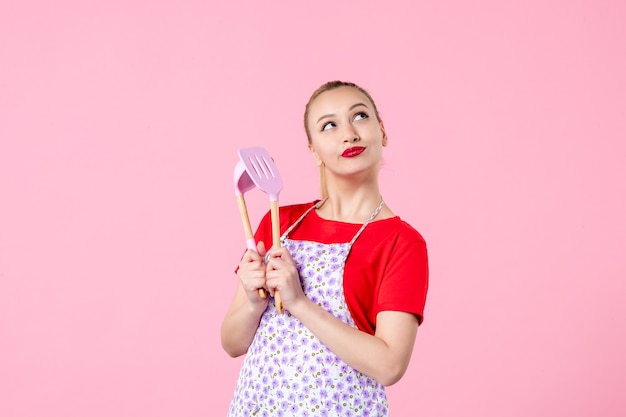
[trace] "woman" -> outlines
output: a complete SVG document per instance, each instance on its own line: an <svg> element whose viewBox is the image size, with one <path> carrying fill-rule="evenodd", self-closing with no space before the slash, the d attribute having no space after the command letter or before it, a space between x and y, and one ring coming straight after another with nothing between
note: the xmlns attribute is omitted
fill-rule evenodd
<svg viewBox="0 0 626 417"><path fill-rule="evenodd" d="M426 245L419 233L393 213L384 203L379 190L378 177L383 148L389 141L373 100L365 90L353 83L334 81L323 85L312 95L306 107L304 121L311 154L321 173L323 199L310 203L280 208L282 248L274 248L266 254L266 242L272 243L269 215L264 218L256 234L258 253L248 250L244 255L237 271L240 281L234 298L222 325L222 346L233 357L246 354L228 416L274 415L297 416L387 416L388 412L384 386L394 384L402 377L409 363L418 326L421 322L427 289L428 275ZM280 291L285 312L279 315L272 299L259 296L259 289L265 289L273 296L276 291Z"/></svg>

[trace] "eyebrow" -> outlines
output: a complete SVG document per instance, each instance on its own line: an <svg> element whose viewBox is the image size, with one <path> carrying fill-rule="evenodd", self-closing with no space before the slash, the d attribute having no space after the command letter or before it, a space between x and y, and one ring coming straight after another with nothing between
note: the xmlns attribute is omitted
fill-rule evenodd
<svg viewBox="0 0 626 417"><path fill-rule="evenodd" d="M360 103L356 103L349 108L349 111L351 111L355 108L361 106L363 106L367 108L367 106L365 103L359 102ZM316 122L317 125L317 123L326 118L333 117L336 115L333 113L331 114L327 114L320 117Z"/></svg>

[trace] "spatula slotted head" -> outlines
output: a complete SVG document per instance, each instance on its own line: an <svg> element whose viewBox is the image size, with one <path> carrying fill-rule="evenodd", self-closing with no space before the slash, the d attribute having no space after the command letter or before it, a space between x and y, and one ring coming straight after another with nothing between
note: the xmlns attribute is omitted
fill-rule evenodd
<svg viewBox="0 0 626 417"><path fill-rule="evenodd" d="M271 201L278 201L278 195L283 187L283 182L279 172L273 160L265 148L258 147L240 148L239 153L240 159L243 163L250 178L258 188L268 194Z"/></svg>

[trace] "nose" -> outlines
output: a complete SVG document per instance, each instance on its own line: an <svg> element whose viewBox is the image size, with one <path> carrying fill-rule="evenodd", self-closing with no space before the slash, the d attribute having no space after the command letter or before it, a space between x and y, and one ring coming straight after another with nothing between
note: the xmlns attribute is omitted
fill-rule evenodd
<svg viewBox="0 0 626 417"><path fill-rule="evenodd" d="M347 124L344 133L343 138L344 136L344 142L356 142L361 139L358 133L352 124Z"/></svg>

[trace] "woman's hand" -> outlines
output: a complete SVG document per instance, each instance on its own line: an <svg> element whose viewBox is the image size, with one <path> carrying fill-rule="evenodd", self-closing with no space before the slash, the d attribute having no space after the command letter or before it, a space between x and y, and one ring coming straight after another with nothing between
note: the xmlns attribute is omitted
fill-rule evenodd
<svg viewBox="0 0 626 417"><path fill-rule="evenodd" d="M290 306L294 306L298 302L304 300L308 300L304 294L297 269L296 265L287 248L282 247L278 248L273 248L270 252L265 274L267 287L273 297L275 291L279 291L285 309L289 310Z"/></svg>
<svg viewBox="0 0 626 417"><path fill-rule="evenodd" d="M254 337L262 315L268 304L268 297L262 298L259 294L259 289L266 287L266 269L264 260L265 248L263 242L258 242L257 247L258 253L250 250L245 251L237 271L239 281L233 300L222 323L221 332L221 339L224 350L233 357L237 357L246 353Z"/></svg>
<svg viewBox="0 0 626 417"><path fill-rule="evenodd" d="M264 310L268 302L268 297L261 298L259 289L266 289L266 266L264 260L266 252L264 244L261 240L257 245L257 249L258 253L251 250L247 250L241 260L237 273L246 295L252 305Z"/></svg>

